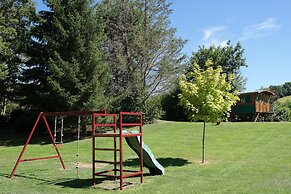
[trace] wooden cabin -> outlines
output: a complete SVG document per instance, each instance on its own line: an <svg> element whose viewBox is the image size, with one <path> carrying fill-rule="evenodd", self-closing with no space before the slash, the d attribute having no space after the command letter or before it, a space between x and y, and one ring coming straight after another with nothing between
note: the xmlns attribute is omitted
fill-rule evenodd
<svg viewBox="0 0 291 194"><path fill-rule="evenodd" d="M255 122L269 114L273 114L272 107L272 105L270 101L271 97L274 95L271 91L265 90L261 90L259 91L249 92L245 92L239 93L239 96L240 100L232 107L231 114L231 120L234 121L253 121Z"/></svg>

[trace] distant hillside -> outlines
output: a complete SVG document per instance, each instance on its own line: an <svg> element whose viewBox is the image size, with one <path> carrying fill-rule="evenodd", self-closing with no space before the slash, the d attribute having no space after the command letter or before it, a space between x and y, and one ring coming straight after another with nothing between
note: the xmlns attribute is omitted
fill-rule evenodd
<svg viewBox="0 0 291 194"><path fill-rule="evenodd" d="M291 96L287 96L285 97L279 98L277 101L281 103L285 103L287 101L291 102Z"/></svg>

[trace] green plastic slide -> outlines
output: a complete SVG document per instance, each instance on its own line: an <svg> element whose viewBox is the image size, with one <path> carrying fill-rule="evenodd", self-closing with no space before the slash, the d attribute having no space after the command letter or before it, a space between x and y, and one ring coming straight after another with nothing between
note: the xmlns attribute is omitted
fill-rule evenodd
<svg viewBox="0 0 291 194"><path fill-rule="evenodd" d="M142 141L143 158L144 166L148 168L150 172L151 175L163 175L164 173L164 167L157 161L149 147L143 142ZM132 150L139 156L140 150L140 137L138 136L134 136L136 137L127 137L125 138L127 143ZM140 133L137 131L132 131L129 133L133 134ZM127 131L123 131L123 133L128 133Z"/></svg>

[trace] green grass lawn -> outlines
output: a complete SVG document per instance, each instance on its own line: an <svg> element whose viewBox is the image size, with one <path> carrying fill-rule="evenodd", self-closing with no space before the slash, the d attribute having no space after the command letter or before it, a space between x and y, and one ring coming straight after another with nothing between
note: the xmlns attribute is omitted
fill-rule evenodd
<svg viewBox="0 0 291 194"><path fill-rule="evenodd" d="M201 156L201 138L203 123L167 122L161 121L156 124L144 126L143 140L150 147L157 159L165 168L165 176L149 176L146 168L145 173L144 184L139 184L139 178L124 179L128 184L122 193L228 193L291 193L291 123L223 123L217 127L208 123L206 130L206 164L200 164ZM100 178L96 187L91 187L91 139L85 139L80 142L80 178L78 178L75 167L77 142L73 141L65 144L60 150L65 162L67 169L63 171L57 159L21 163L15 175L12 179L7 178L12 169L26 139L18 136L4 137L3 134L0 140L0 193L118 193L118 183ZM27 148L26 157L41 156L54 154L54 150L50 144L32 144ZM125 142L124 159L127 168L136 169L137 156L128 147ZM98 143L112 145L112 139L100 139ZM101 159L111 159L110 155L98 152Z"/></svg>

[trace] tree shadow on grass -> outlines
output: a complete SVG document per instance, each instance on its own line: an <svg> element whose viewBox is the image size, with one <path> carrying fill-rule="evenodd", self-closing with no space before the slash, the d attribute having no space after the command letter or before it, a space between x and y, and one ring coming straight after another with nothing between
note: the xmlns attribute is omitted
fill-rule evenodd
<svg viewBox="0 0 291 194"><path fill-rule="evenodd" d="M17 177L22 178L35 180L40 182L40 184L47 184L60 186L64 187L75 188L87 188L92 187L93 184L92 179L65 179L51 180L40 178L36 177L38 176L28 175L16 174L13 176ZM106 180L105 178L96 178L96 184L99 184ZM9 175L7 174L1 174L4 176L8 178L9 178Z"/></svg>
<svg viewBox="0 0 291 194"><path fill-rule="evenodd" d="M93 184L92 179L69 179L71 180L67 180L60 182L54 184L56 185L64 187L75 188L85 188L92 187ZM100 184L101 183L105 180L107 179L101 178L100 179L96 179L96 184Z"/></svg>
<svg viewBox="0 0 291 194"><path fill-rule="evenodd" d="M67 179L69 178L51 180L37 177L32 174L31 175L15 174L14 177L15 177L34 180L38 182L38 184L54 185L63 187L79 189L89 188L93 186L93 182L92 179L76 179L78 178L72 179ZM101 189L108 190L118 190L119 188L119 180L117 181L112 180L114 179L102 178L96 178L95 180L95 184L100 186ZM123 187L132 185L134 183L125 182ZM1 176L8 178L9 178L9 175L7 174L0 173L0 177Z"/></svg>
<svg viewBox="0 0 291 194"><path fill-rule="evenodd" d="M7 131L0 129L0 146L19 146L24 145L27 140L29 136L29 133L21 133L10 130ZM51 144L53 143L51 138L50 137L49 133L44 133L38 134L40 133L35 132L32 137L29 143L30 144L35 144L44 145ZM77 133L75 132L66 132L64 135L63 139L63 143L67 143L75 141L77 141ZM81 140L86 139L91 137L91 132L87 132L89 133L83 134L80 138Z"/></svg>
<svg viewBox="0 0 291 194"><path fill-rule="evenodd" d="M88 188L93 187L93 184L92 179L70 179L72 180L68 180L54 184L56 185L64 187L79 189L82 188ZM118 178L117 180L105 178L96 178L95 181L95 187L96 185L99 189L106 190L119 190L120 186L120 181ZM123 183L123 188L126 189L127 189L137 184L137 183L125 181Z"/></svg>
<svg viewBox="0 0 291 194"><path fill-rule="evenodd" d="M51 180L37 177L37 176L32 173L30 175L18 174L14 174L13 177L11 177L12 180L14 176L15 177L21 178L34 180L40 182L42 184L55 184L56 180ZM10 179L10 173L9 175L7 174L1 174L0 172L0 176L2 176Z"/></svg>
<svg viewBox="0 0 291 194"><path fill-rule="evenodd" d="M168 157L166 158L157 158L157 160L163 167L176 166L183 166L191 163L187 160L182 158L174 158ZM136 159L129 159L122 163L126 166L139 166L139 160L140 162L139 158L134 158Z"/></svg>
<svg viewBox="0 0 291 194"><path fill-rule="evenodd" d="M19 134L12 132L8 131L0 130L1 135L0 136L0 146L15 146L24 145L25 141L25 140L27 137L27 135Z"/></svg>

